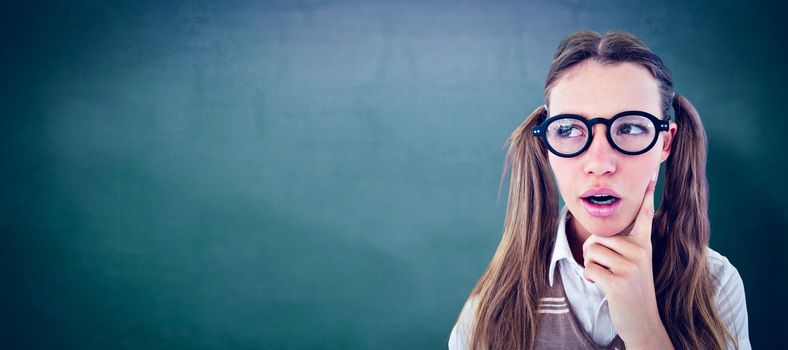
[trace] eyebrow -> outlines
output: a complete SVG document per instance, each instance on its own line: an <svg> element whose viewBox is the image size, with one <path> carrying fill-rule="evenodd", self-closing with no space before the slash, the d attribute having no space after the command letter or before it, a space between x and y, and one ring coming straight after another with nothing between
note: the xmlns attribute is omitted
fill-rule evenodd
<svg viewBox="0 0 788 350"><path fill-rule="evenodd" d="M590 119L588 114L576 112L563 112L559 113L556 113L551 116L563 115L561 114L567 114L578 115L586 119Z"/></svg>
<svg viewBox="0 0 788 350"><path fill-rule="evenodd" d="M580 112L563 112L554 114L548 117L550 117L564 114L568 114L577 115L582 117L587 120L590 120L594 118L605 118L607 119L612 117L619 113L626 111L644 111L646 110L636 109L629 108L631 109L621 109L620 111L607 115L599 115L594 117L590 117L588 114ZM652 112L648 112L646 113L650 113Z"/></svg>

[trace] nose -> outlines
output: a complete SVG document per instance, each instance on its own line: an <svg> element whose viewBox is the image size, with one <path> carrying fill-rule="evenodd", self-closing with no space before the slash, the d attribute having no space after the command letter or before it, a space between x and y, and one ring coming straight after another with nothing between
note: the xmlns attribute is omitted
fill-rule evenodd
<svg viewBox="0 0 788 350"><path fill-rule="evenodd" d="M584 154L584 172L587 174L602 175L615 173L616 169L617 157L615 149L612 148L606 137L606 131L605 126L601 124L594 125L593 137L590 145Z"/></svg>

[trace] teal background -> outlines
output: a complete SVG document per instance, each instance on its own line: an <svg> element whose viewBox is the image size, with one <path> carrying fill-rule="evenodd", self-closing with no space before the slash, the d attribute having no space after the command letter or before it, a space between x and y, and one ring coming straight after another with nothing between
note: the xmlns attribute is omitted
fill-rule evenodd
<svg viewBox="0 0 788 350"><path fill-rule="evenodd" d="M0 347L14 349L285 349L443 349L462 303L489 261L501 236L507 187L497 200L506 137L542 99L543 85L553 52L564 37L577 30L627 30L641 37L672 69L677 91L690 99L700 111L709 137L711 245L737 267L745 283L752 346L764 349L783 348L788 274L786 229L785 82L784 8L751 2L635 2L629 1L453 2L298 1L248 2L7 2L0 6L2 95L0 218Z"/></svg>

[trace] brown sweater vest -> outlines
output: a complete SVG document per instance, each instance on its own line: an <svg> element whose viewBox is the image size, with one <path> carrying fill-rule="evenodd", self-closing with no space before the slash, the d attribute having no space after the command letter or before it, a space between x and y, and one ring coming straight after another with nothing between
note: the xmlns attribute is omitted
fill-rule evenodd
<svg viewBox="0 0 788 350"><path fill-rule="evenodd" d="M599 346L594 341L585 331L576 318L566 296L558 266L556 266L553 286L548 288L544 297L540 299L539 306L537 312L539 316L537 336L535 350L567 350L574 349L615 350L622 350L626 349L623 341L617 334L608 346Z"/></svg>

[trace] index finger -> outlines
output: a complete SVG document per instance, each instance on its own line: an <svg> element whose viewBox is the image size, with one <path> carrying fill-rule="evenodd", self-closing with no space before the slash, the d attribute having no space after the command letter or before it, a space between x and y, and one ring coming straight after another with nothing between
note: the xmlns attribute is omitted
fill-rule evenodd
<svg viewBox="0 0 788 350"><path fill-rule="evenodd" d="M634 223L632 231L630 232L630 236L642 238L650 242L651 238L651 233L654 214L654 194L658 170L654 172L654 173L646 189L642 203Z"/></svg>

